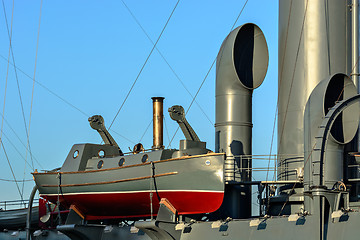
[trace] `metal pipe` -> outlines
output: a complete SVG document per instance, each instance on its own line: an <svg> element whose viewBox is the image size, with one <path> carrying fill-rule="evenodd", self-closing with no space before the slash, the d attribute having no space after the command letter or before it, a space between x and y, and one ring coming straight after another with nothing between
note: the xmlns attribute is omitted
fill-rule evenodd
<svg viewBox="0 0 360 240"><path fill-rule="evenodd" d="M227 182L223 207L226 217L239 218L245 218L251 216L251 187L235 183L251 180L251 171L241 170L238 168L251 169L251 158L242 158L243 155L252 155L252 93L254 89L260 86L264 79L267 71L268 63L268 51L265 38L259 27L253 24L248 23L241 26L232 31L223 42L217 57L216 74L216 118L215 129L216 133L215 152L226 152L226 157L224 171L225 181Z"/></svg>
<svg viewBox="0 0 360 240"><path fill-rule="evenodd" d="M37 189L38 191L38 187L36 184L33 188L33 189L30 196L28 207L27 217L26 222L26 240L30 240L31 233L30 228L31 227L32 209L33 202Z"/></svg>
<svg viewBox="0 0 360 240"><path fill-rule="evenodd" d="M152 97L153 103L153 144L152 148L155 149L162 149L164 148L163 141L163 103L164 97Z"/></svg>

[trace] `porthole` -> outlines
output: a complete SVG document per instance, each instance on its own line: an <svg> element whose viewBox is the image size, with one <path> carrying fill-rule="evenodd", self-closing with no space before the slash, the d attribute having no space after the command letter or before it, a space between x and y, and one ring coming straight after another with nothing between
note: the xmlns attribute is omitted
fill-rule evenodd
<svg viewBox="0 0 360 240"><path fill-rule="evenodd" d="M124 165L125 161L124 157L123 159L122 157L119 161L118 165L120 166L120 167Z"/></svg>
<svg viewBox="0 0 360 240"><path fill-rule="evenodd" d="M102 160L100 160L97 165L97 168L100 169L103 167L104 161Z"/></svg>
<svg viewBox="0 0 360 240"><path fill-rule="evenodd" d="M148 159L148 155L146 154L144 154L141 160L142 163L145 163Z"/></svg>
<svg viewBox="0 0 360 240"><path fill-rule="evenodd" d="M210 160L206 160L205 163L205 165L209 166L210 164L211 166L211 161Z"/></svg>
<svg viewBox="0 0 360 240"><path fill-rule="evenodd" d="M102 158L105 157L105 153L104 150L99 150L98 155L101 159Z"/></svg>
<svg viewBox="0 0 360 240"><path fill-rule="evenodd" d="M79 155L79 151L77 150L75 150L73 154L73 158L76 159Z"/></svg>

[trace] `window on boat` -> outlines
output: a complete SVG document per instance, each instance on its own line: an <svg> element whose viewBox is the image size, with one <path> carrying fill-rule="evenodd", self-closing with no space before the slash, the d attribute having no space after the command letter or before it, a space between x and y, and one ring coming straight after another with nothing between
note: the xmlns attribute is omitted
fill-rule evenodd
<svg viewBox="0 0 360 240"><path fill-rule="evenodd" d="M102 158L105 157L105 153L104 150L99 150L98 155L101 159Z"/></svg>
<svg viewBox="0 0 360 240"><path fill-rule="evenodd" d="M120 166L120 167L124 165L125 161L124 157L123 159L122 157L119 161L118 165Z"/></svg>
<svg viewBox="0 0 360 240"><path fill-rule="evenodd" d="M73 154L73 158L76 159L79 155L79 151L77 150L75 150Z"/></svg>
<svg viewBox="0 0 360 240"><path fill-rule="evenodd" d="M148 160L148 155L146 154L144 154L141 160L143 164L144 163Z"/></svg>
<svg viewBox="0 0 360 240"><path fill-rule="evenodd" d="M97 168L100 169L103 167L104 161L102 160L100 160L97 165Z"/></svg>

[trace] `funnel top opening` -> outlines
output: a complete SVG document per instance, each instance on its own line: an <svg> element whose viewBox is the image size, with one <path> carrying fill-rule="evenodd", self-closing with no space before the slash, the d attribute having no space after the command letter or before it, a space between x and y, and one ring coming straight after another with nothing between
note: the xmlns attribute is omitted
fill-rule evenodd
<svg viewBox="0 0 360 240"><path fill-rule="evenodd" d="M251 23L247 23L238 28L238 32L235 39L233 51L234 66L237 74L241 82L246 88L251 89L255 89L261 85L265 77L267 71L269 55L268 54L268 49L265 37L260 28L256 25Z"/></svg>

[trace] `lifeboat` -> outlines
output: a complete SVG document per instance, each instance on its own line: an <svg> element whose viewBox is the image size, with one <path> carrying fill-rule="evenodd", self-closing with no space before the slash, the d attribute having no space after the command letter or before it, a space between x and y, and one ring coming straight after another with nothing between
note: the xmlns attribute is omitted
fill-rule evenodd
<svg viewBox="0 0 360 240"><path fill-rule="evenodd" d="M206 148L206 142L201 142L185 118L184 109L180 106L174 106L169 109L171 118L178 122L186 138L185 140L180 140L180 149L164 149L160 134L154 134L154 145L152 149L146 151L141 144L137 144L132 153L124 154L104 126L104 119L98 115L89 118L90 126L98 131L105 144L75 144L70 151L62 167L53 171L37 172L32 173L41 197L51 202L60 204L64 207L75 209L88 220L115 218L124 218L129 219L134 218L155 216L159 208L159 203L162 198L166 198L176 209L179 214L198 214L214 212L221 206L224 195L224 188L223 169L225 154L221 153L215 153ZM158 115L157 104L161 103L160 116L162 112L162 98L154 98L154 129L162 129L161 122L159 127Z"/></svg>

